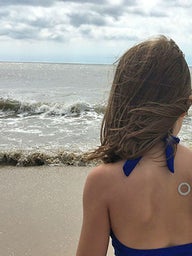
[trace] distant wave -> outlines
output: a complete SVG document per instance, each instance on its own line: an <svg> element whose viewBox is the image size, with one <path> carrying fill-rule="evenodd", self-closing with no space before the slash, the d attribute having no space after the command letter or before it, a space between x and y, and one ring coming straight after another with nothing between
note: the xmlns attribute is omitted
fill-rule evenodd
<svg viewBox="0 0 192 256"><path fill-rule="evenodd" d="M94 165L99 162L97 161L89 161L89 163L86 159L87 155L87 151L86 153L82 153L63 151L52 153L37 151L21 151L17 150L19 151L1 152L0 153L0 165L6 165L21 166L25 167L26 166L38 166L42 165L55 166L65 165L82 166Z"/></svg>
<svg viewBox="0 0 192 256"><path fill-rule="evenodd" d="M5 117L3 118L10 117L30 116L33 115L41 115L43 114L47 116L61 116L76 117L81 115L87 112L94 112L98 114L103 114L105 109L105 105L91 105L87 103L83 102L76 102L68 106L64 104L54 103L45 103L41 102L33 103L25 102L21 102L17 100L0 98L0 117Z"/></svg>

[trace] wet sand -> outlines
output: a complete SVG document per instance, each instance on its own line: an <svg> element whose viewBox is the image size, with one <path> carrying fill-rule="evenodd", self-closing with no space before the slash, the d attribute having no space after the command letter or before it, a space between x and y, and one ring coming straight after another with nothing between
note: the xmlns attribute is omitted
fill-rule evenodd
<svg viewBox="0 0 192 256"><path fill-rule="evenodd" d="M3 167L1 165L0 170L0 255L5 256L74 256L76 251L82 220L82 191L86 176L90 169L87 167L49 167L45 166L41 167L13 167L9 166ZM113 256L113 250L110 244L109 249L108 256Z"/></svg>

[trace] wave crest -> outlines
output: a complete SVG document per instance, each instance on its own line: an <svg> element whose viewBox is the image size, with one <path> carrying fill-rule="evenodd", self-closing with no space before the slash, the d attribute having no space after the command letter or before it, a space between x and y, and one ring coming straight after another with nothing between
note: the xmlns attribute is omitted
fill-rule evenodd
<svg viewBox="0 0 192 256"><path fill-rule="evenodd" d="M59 116L76 117L87 113L88 112L94 112L97 114L103 114L105 110L105 106L101 104L102 105L91 105L87 103L83 102L76 102L70 105L61 104L55 103L47 103L39 102L35 103L21 102L17 100L0 98L0 105L1 117L10 117L10 116L14 117L27 116L36 115L55 116Z"/></svg>

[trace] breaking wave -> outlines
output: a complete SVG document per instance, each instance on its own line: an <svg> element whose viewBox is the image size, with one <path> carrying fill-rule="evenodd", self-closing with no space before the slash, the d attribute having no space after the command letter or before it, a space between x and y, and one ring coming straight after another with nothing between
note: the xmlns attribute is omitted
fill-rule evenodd
<svg viewBox="0 0 192 256"><path fill-rule="evenodd" d="M0 117L12 117L29 116L36 115L55 116L60 116L75 117L91 112L98 114L103 114L105 109L104 103L103 105L96 104L94 106L84 102L76 102L70 105L55 103L31 102L33 103L26 102L22 102L17 100L0 98Z"/></svg>
<svg viewBox="0 0 192 256"><path fill-rule="evenodd" d="M0 152L0 165L9 165L26 167L27 166L39 166L43 165L52 166L70 165L75 166L91 166L95 165L99 162L97 161L87 161L86 157L87 159L88 152L81 153L64 151L59 151L54 153L50 153L41 151L12 151L8 152Z"/></svg>

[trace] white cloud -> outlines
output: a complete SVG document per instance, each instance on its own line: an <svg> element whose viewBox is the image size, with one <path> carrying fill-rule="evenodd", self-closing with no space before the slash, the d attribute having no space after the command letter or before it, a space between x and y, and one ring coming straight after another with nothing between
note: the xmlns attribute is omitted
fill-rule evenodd
<svg viewBox="0 0 192 256"><path fill-rule="evenodd" d="M49 6L53 4L54 4L55 1L53 0L29 0L31 1L27 0L9 0L3 1L5 0L0 0L0 6L11 6L9 5L13 6L17 5L26 6L24 5L34 6Z"/></svg>
<svg viewBox="0 0 192 256"><path fill-rule="evenodd" d="M40 49L49 55L49 52L44 50L49 45L51 50L50 58L59 51L56 49L61 49L69 55L70 50L75 61L75 52L78 56L77 47L80 51L83 59L83 55L91 58L91 54L101 56L105 53L113 59L118 53L139 41L157 34L164 34L174 39L181 47L190 60L191 52L189 46L192 39L192 21L191 17L192 7L187 0L183 1L177 0L173 1L159 0L151 0L147 1L143 0L115 0L108 0L104 1L98 0L73 0L69 1L61 0L56 1L52 0L46 1L35 0L31 1L22 0L18 1L10 0L5 2L0 0L0 30L1 44L7 40L7 51L11 52L9 48L12 41L16 48L22 45L28 45L29 49L33 49L33 54L39 54L39 51L34 51L35 47L46 45ZM22 51L18 50L21 56Z"/></svg>

